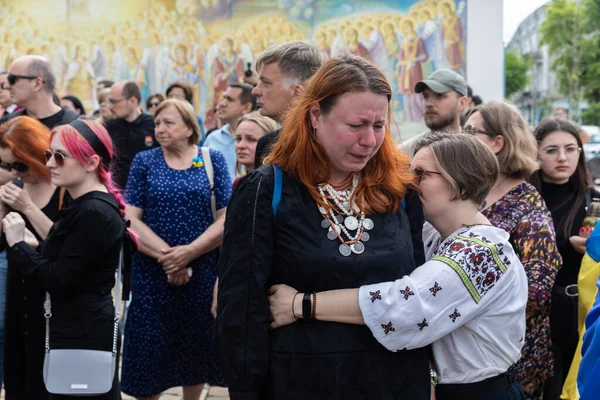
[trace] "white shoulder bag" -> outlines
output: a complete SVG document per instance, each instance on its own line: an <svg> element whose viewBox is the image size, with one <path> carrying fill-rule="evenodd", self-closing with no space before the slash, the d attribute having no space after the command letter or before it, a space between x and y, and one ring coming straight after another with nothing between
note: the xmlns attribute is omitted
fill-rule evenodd
<svg viewBox="0 0 600 400"><path fill-rule="evenodd" d="M45 354L43 374L44 383L49 393L74 396L90 396L104 394L111 390L115 374L117 359L117 347L119 331L119 323L120 313L119 308L121 297L121 286L123 259L123 248L120 249L119 264L116 281L115 312L112 351L89 350L79 349L50 349L50 333L51 303L50 296L47 292L44 304L46 322L45 345Z"/></svg>

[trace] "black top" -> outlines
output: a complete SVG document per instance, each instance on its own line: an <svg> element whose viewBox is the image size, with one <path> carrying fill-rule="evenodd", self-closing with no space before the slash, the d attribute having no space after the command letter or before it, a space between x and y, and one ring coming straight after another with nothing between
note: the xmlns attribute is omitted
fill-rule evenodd
<svg viewBox="0 0 600 400"><path fill-rule="evenodd" d="M576 193L576 189L574 184L570 182L558 185L546 182L542 182L542 187L541 194L552 216L556 232L556 239L559 251L563 260L563 264L557 275L555 285L563 287L572 284L576 284L583 256L584 255L576 251L569 240L570 236L575 236L579 234L579 230L586 215L586 206L585 201L580 205L572 225L571 231L569 236L565 236L563 232L564 228L564 223L568 214L572 209ZM595 198L600 198L600 193L593 189L590 189L590 199Z"/></svg>
<svg viewBox="0 0 600 400"><path fill-rule="evenodd" d="M7 400L16 399L31 399L42 400L48 398L43 379L45 320L43 316L43 305L45 292L39 281L33 276L23 276L21 270L27 267L11 259L8 263L6 297L5 328L4 379ZM54 221L58 218L61 188L57 188L48 203L41 210L48 218ZM41 244L41 239L25 215L21 214L25 221L28 229L33 232ZM63 206L69 202L69 195L66 191L63 198Z"/></svg>
<svg viewBox="0 0 600 400"><path fill-rule="evenodd" d="M106 122L106 128L112 139L115 148L114 167L114 175L113 179L119 188L124 189L127 181L131 164L136 154L142 151L151 149L159 146L155 139L154 129L155 127L153 117L143 112L137 119L130 123L124 119L113 119Z"/></svg>
<svg viewBox="0 0 600 400"><path fill-rule="evenodd" d="M72 121L78 118L80 116L72 110L66 109L61 109L60 111L48 117L44 118L38 120L48 128L52 129L57 126L67 124ZM25 109L20 110L4 116L0 120L0 124L19 116L28 116Z"/></svg>
<svg viewBox="0 0 600 400"><path fill-rule="evenodd" d="M272 202L274 183L272 166L266 165L252 172L241 180L229 202L220 261L220 281L215 345L232 400L241 399L401 399L429 399L428 353L426 348L395 353L388 351L376 341L368 327L319 321L301 321L269 332L269 312L266 292L272 284L285 283L302 292L322 291L346 288L357 288L362 285L394 280L410 273L425 260L422 239L423 214L418 197L413 193L407 197L407 208L392 214L370 216L375 224L363 254L344 257L338 252L339 242L328 239L316 204L305 187L287 174L283 174L282 193L277 216L273 219Z"/></svg>
<svg viewBox="0 0 600 400"><path fill-rule="evenodd" d="M114 197L108 193L93 191L71 201L66 209L61 210L58 222L54 224L41 248L41 253L37 252L23 242L17 243L8 250L8 260L22 265L21 273L27 276L35 276L45 291L50 292L52 303L51 334L51 347L102 350L112 350L114 309L111 291L115 284L115 272L118 267L118 259L124 232L124 222L118 210Z"/></svg>
<svg viewBox="0 0 600 400"><path fill-rule="evenodd" d="M255 157L255 169L261 166L265 157L269 154L273 146L276 142L281 132L281 128L274 131L266 134L261 137L258 141L256 146Z"/></svg>

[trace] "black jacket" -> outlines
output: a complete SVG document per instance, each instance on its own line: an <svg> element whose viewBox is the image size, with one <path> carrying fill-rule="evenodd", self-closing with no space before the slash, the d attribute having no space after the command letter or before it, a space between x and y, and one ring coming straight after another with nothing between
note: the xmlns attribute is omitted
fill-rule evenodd
<svg viewBox="0 0 600 400"><path fill-rule="evenodd" d="M58 221L53 226L39 253L23 242L18 243L8 249L8 263L18 263L24 267L19 271L26 276L34 276L51 296L52 308L50 343L52 348L63 348L105 350L112 350L114 309L112 295L120 250L123 242L124 224L113 196L107 193L94 191L72 200L66 209L62 211Z"/></svg>

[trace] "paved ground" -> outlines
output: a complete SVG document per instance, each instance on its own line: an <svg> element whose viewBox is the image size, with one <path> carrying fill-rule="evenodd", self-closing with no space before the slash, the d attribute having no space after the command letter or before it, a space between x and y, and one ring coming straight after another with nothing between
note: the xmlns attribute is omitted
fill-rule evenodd
<svg viewBox="0 0 600 400"><path fill-rule="evenodd" d="M228 400L229 398L228 393L226 388L216 387L210 387L208 393L204 392L200 400ZM172 389L164 393L160 398L166 400L182 399L182 393L180 388ZM134 398L123 394L123 400L134 400ZM0 395L0 399L4 400L4 392L2 389L2 394Z"/></svg>

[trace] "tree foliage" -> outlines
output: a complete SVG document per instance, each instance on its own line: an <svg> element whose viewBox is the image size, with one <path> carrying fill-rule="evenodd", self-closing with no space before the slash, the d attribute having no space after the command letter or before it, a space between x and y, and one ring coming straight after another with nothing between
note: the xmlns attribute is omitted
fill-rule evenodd
<svg viewBox="0 0 600 400"><path fill-rule="evenodd" d="M530 77L528 73L531 63L531 57L524 57L515 51L507 50L505 54L505 98L511 98L515 93L522 92L530 82Z"/></svg>
<svg viewBox="0 0 600 400"><path fill-rule="evenodd" d="M567 97L571 110L571 115L574 120L578 118L579 105L584 93L584 87L582 83L586 81L584 74L584 52L590 50L590 31L591 25L588 21L586 13L590 4L596 2L595 0L553 0L547 9L546 19L540 27L541 39L540 43L548 45L549 53L553 60L552 69L556 76L558 85L558 90Z"/></svg>

